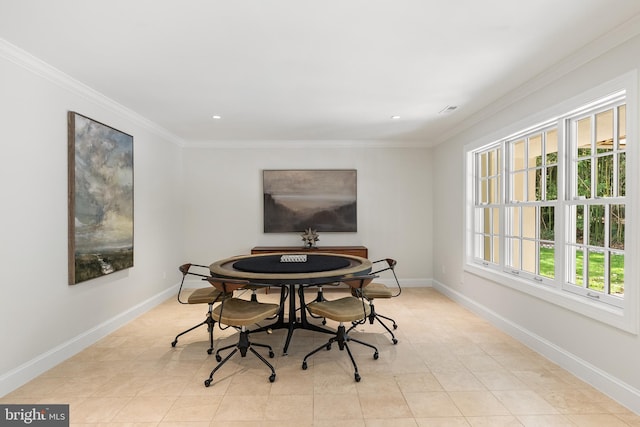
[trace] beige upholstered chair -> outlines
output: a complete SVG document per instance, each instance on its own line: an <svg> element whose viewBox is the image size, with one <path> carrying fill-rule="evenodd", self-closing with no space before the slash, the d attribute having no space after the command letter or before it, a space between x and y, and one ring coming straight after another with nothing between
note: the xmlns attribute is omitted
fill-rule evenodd
<svg viewBox="0 0 640 427"><path fill-rule="evenodd" d="M211 316L213 305L223 299L223 294L218 290L210 286L199 288L190 293L185 301L182 294L184 282L187 275L193 275L199 277L206 278L211 275L193 272L194 267L204 272L204 269L209 272L208 266L188 263L180 266L179 270L182 274L182 279L177 297L179 303L184 304L208 304L208 310L204 321L178 334L171 343L172 347L176 346L179 337L189 332L202 326L206 325L209 335L210 348L206 351L212 355L214 342L213 339L213 333L215 321Z"/></svg>
<svg viewBox="0 0 640 427"><path fill-rule="evenodd" d="M339 325L335 335L326 343L318 347L306 355L303 360L302 369L307 369L307 359L319 351L325 348L330 350L334 342L337 342L341 351L346 349L354 368L354 373L355 381L359 382L361 378L359 374L357 365L353 356L349 348L348 343L352 341L371 348L374 350L373 358L378 359L379 354L377 348L374 346L349 336L343 322L351 322L355 324L361 324L365 322L370 312L370 305L360 296L352 296L354 295L332 300L315 301L308 304L307 308L309 312L316 316L339 322ZM362 290L377 276L373 275L364 275L362 276L356 276L344 277L340 281L345 284L356 290ZM359 295L363 295L360 291Z"/></svg>
<svg viewBox="0 0 640 427"><path fill-rule="evenodd" d="M388 258L372 262L373 265L385 265L372 273L377 275L386 271L391 271L396 283L395 290L392 286L391 288L381 283L372 283L361 290L351 288L355 297L360 292L369 303L370 311L368 318L370 324L374 324L374 321L377 321L390 333L393 344L397 344L398 341L392 331L382 319L392 322L392 328L397 330L397 325L394 319L380 314L376 312L373 302L376 299L387 299L396 297L400 295L402 290L398 279L395 272L396 260ZM358 325L353 325L349 331L355 327Z"/></svg>
<svg viewBox="0 0 640 427"><path fill-rule="evenodd" d="M252 300L247 300L233 297L222 300L220 304L215 307L212 313L212 317L222 329L222 324L240 329L238 343L219 348L216 352L216 359L219 363L211 372L209 377L203 383L208 388L212 383L214 374L239 350L242 357L246 357L247 349L251 352L270 368L271 374L268 381L273 382L276 376L273 366L252 347L263 347L269 349L269 357L273 358L275 354L270 346L264 344L252 343L249 339L248 326L276 315L280 310L280 304L262 303ZM250 282L245 280L208 277L207 279L216 290L223 293L232 293L237 290L245 288L249 289L254 288ZM224 359L220 356L220 352L230 349L234 349Z"/></svg>

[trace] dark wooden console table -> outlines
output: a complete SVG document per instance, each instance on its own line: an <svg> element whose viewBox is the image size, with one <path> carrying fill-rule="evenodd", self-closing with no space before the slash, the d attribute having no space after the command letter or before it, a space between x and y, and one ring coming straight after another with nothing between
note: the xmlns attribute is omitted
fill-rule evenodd
<svg viewBox="0 0 640 427"><path fill-rule="evenodd" d="M312 248L305 248L301 246L256 246L251 249L251 254L274 253L280 252L305 254L306 253L332 253L355 256L363 258L368 258L368 251L367 247L361 246L323 246Z"/></svg>

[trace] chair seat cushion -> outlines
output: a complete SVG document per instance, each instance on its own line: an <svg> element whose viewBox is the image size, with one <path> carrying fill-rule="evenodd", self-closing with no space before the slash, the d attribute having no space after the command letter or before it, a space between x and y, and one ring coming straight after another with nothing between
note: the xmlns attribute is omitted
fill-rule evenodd
<svg viewBox="0 0 640 427"><path fill-rule="evenodd" d="M370 308L368 304L363 304L363 301L357 298L350 296L334 300L318 302L314 302L307 305L308 310L314 315L327 318L339 322L345 322L356 321L362 319L370 314Z"/></svg>
<svg viewBox="0 0 640 427"><path fill-rule="evenodd" d="M385 285L380 283L371 283L362 289L364 297L371 300L377 298L393 298L393 291ZM354 289L352 293L358 292L360 290Z"/></svg>
<svg viewBox="0 0 640 427"><path fill-rule="evenodd" d="M190 304L200 304L205 303L207 304L215 302L220 299L221 292L211 286L206 288L201 288L197 289L191 293L188 297L187 302Z"/></svg>
<svg viewBox="0 0 640 427"><path fill-rule="evenodd" d="M262 303L253 301L249 301L237 298L226 299L224 303L215 307L212 313L212 317L217 321L223 324L235 326L245 326L253 324L257 322L273 316L278 313L280 307L278 304Z"/></svg>

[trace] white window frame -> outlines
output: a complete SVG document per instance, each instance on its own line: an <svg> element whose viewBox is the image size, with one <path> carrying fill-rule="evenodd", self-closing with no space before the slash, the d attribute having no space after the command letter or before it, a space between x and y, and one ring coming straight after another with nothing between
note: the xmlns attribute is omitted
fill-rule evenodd
<svg viewBox="0 0 640 427"><path fill-rule="evenodd" d="M638 333L640 271L633 261L640 256L640 238L633 238L640 230L640 188L638 184L640 164L640 142L638 138L638 74L635 70L558 105L512 125L507 128L465 146L465 247L463 263L465 271L562 307L631 333ZM599 298L592 298L584 293L568 292L565 283L567 276L564 254L568 225L563 210L566 205L577 202L570 198L572 194L560 194L568 187L566 180L571 178L566 167L572 163L566 157L564 140L568 135L569 118L622 94L626 97L627 156L626 187L625 291L624 298L616 304ZM558 137L558 158L565 157L565 161L558 163L558 201L555 205L556 271L555 279L551 280L537 276L511 272L505 265L506 228L504 214L500 218L501 251L500 263L496 264L474 258L474 223L475 195L474 154L483 148L499 144L503 142L545 127L551 126L557 121ZM506 207L505 162L507 156L503 153L501 203Z"/></svg>

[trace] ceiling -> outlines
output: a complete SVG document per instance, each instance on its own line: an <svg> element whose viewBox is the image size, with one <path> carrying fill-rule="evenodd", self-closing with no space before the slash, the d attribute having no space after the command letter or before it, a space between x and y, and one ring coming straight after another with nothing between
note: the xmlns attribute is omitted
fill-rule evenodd
<svg viewBox="0 0 640 427"><path fill-rule="evenodd" d="M393 141L435 145L446 135L463 128L488 105L596 39L640 13L639 0L249 0L0 0L0 38L40 59L167 130L185 143L282 140L361 141ZM440 112L455 105L454 111Z"/></svg>

